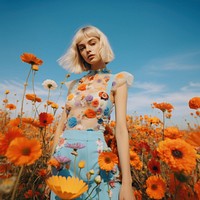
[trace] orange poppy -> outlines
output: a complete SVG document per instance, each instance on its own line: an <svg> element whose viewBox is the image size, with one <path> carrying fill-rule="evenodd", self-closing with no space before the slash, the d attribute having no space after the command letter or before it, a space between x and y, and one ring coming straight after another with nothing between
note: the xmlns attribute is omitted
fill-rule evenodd
<svg viewBox="0 0 200 200"><path fill-rule="evenodd" d="M39 114L39 119L41 127L42 126L46 126L52 123L54 119L53 115L49 113L43 112Z"/></svg>
<svg viewBox="0 0 200 200"><path fill-rule="evenodd" d="M9 127L6 133L1 137L0 138L0 155L5 155L6 152L12 140L13 140L18 137L22 137L23 136L22 131L20 128L16 127Z"/></svg>
<svg viewBox="0 0 200 200"><path fill-rule="evenodd" d="M95 118L96 116L96 112L95 111L91 109L87 109L85 112L85 116L88 118Z"/></svg>
<svg viewBox="0 0 200 200"><path fill-rule="evenodd" d="M29 100L30 100L34 102L40 102L43 100L40 98L35 94L26 94L26 99Z"/></svg>
<svg viewBox="0 0 200 200"><path fill-rule="evenodd" d="M43 63L43 61L35 56L34 54L28 53L23 53L20 57L22 61L32 65L42 65Z"/></svg>
<svg viewBox="0 0 200 200"><path fill-rule="evenodd" d="M67 200L75 199L82 195L82 194L88 190L88 185L81 180L80 180L76 177L68 177L68 178L61 176L52 176L46 180L46 182L49 187L59 198L64 199L69 199Z"/></svg>
<svg viewBox="0 0 200 200"><path fill-rule="evenodd" d="M25 165L30 165L34 163L41 155L42 153L41 146L40 142L36 139L30 139L23 137L18 137L11 141L11 142L7 150L6 154L5 154L8 159L9 160L13 163L18 166Z"/></svg>
<svg viewBox="0 0 200 200"><path fill-rule="evenodd" d="M200 97L193 97L193 98L189 100L189 106L191 109L195 109L195 110L199 108L200 108Z"/></svg>
<svg viewBox="0 0 200 200"><path fill-rule="evenodd" d="M107 171L109 171L113 170L115 165L118 164L118 159L117 155L111 152L104 152L100 153L100 154L98 158L98 162L100 169Z"/></svg>
<svg viewBox="0 0 200 200"><path fill-rule="evenodd" d="M6 107L7 108L10 110L15 110L16 108L17 107L13 104L7 104Z"/></svg>

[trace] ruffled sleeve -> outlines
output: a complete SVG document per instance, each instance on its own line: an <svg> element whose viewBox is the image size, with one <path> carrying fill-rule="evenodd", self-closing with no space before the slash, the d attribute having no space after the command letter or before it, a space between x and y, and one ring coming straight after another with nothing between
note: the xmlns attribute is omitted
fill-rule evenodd
<svg viewBox="0 0 200 200"><path fill-rule="evenodd" d="M75 84L76 80L73 80L65 82L65 85L68 89L69 91L74 84Z"/></svg>
<svg viewBox="0 0 200 200"><path fill-rule="evenodd" d="M121 72L114 75L114 79L112 85L112 90L115 91L116 89L124 84L127 84L128 87L132 86L134 80L134 76L128 72L124 71Z"/></svg>

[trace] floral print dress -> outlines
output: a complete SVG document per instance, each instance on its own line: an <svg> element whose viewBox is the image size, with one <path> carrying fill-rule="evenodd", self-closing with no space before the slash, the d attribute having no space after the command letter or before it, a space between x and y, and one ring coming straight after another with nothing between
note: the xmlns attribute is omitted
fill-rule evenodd
<svg viewBox="0 0 200 200"><path fill-rule="evenodd" d="M109 122L111 113L114 106L114 94L117 88L124 84L131 85L134 77L128 72L121 72L115 75L110 73L110 71L105 68L102 70L92 70L86 75L81 78L68 83L69 91L65 108L66 110L67 118L65 124L64 131L61 135L55 151L54 156L61 164L60 168L53 169L53 174L64 176L77 176L89 185L89 190L93 191L91 194L85 193L77 199L98 199L102 200L111 199L118 200L119 184L115 184L113 187L112 192L108 193L108 187L107 185L110 181L117 182L117 168L107 173L101 170L100 169L98 163L98 157L100 153L108 148L103 135L106 126ZM102 179L102 183L94 190L91 189L96 187L95 179L99 174ZM80 172L80 167L78 167L78 163L83 162L84 161L85 165L83 169L81 167L81 172L77 175L78 171ZM52 191L51 200L59 199ZM95 172L88 179L89 171Z"/></svg>

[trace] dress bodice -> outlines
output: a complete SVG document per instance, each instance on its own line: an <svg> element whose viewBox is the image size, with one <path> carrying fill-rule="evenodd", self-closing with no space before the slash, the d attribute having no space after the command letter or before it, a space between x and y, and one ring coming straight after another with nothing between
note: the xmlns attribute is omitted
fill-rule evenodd
<svg viewBox="0 0 200 200"><path fill-rule="evenodd" d="M68 84L69 86L69 90L67 98L66 106L65 106L67 117L65 124L65 129L86 130L104 130L107 123L109 123L111 113L113 109L114 103L113 95L116 89L121 85L125 83L131 85L133 79L132 75L126 72L122 72L114 75L110 73L106 68L102 70L95 70L97 71L92 70L86 75L79 79L72 81Z"/></svg>

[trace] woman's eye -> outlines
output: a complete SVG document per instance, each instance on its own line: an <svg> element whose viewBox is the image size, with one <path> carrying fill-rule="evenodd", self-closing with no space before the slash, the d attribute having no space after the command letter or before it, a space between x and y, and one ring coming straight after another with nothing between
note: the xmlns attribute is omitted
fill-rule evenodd
<svg viewBox="0 0 200 200"><path fill-rule="evenodd" d="M80 48L79 46L79 51L83 51L84 49L84 47L82 45Z"/></svg>

